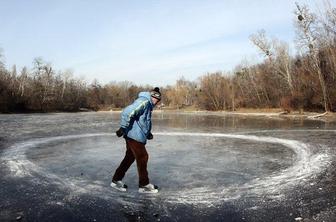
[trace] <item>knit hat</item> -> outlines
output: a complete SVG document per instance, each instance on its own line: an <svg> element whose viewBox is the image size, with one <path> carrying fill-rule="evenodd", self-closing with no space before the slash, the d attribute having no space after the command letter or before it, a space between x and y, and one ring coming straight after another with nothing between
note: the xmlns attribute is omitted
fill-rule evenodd
<svg viewBox="0 0 336 222"><path fill-rule="evenodd" d="M159 100L161 100L161 93L159 87L155 87L151 92L151 97L153 97Z"/></svg>

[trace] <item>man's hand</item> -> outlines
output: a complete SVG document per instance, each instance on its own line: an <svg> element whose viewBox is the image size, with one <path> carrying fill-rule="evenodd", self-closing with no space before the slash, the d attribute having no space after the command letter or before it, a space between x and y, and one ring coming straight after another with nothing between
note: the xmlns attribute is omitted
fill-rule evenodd
<svg viewBox="0 0 336 222"><path fill-rule="evenodd" d="M153 139L153 134L151 133L149 133L147 137L148 141L149 140Z"/></svg>
<svg viewBox="0 0 336 222"><path fill-rule="evenodd" d="M124 135L124 129L120 127L116 132L116 134L119 138L120 137Z"/></svg>

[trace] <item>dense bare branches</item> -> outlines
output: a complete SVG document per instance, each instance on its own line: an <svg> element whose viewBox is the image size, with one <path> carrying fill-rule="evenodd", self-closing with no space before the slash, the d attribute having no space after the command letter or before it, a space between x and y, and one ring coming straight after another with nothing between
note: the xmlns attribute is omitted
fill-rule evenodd
<svg viewBox="0 0 336 222"><path fill-rule="evenodd" d="M262 30L250 36L251 41L262 53L267 59L266 63L269 67L270 75L279 75L282 79L284 81L288 84L288 90L292 95L294 88L292 80L292 74L290 70L290 65L291 67L290 61L291 61L289 53L289 48L287 44L276 39L271 40L266 37L266 31Z"/></svg>
<svg viewBox="0 0 336 222"><path fill-rule="evenodd" d="M196 101L197 93L197 84L193 82L187 80L183 77L176 81L176 82L175 86L171 86L166 88L165 93L167 98L166 103L178 109L182 108L186 106L190 106L195 105Z"/></svg>
<svg viewBox="0 0 336 222"><path fill-rule="evenodd" d="M228 109L231 105L231 95L230 86L231 82L230 78L226 76L220 72L210 73L200 78L200 89L201 91L199 101L201 107L210 110L223 110Z"/></svg>
<svg viewBox="0 0 336 222"><path fill-rule="evenodd" d="M309 9L306 5L300 6L297 2L296 7L297 7L296 14L298 19L296 24L297 32L297 43L300 49L309 56L309 59L313 72L315 72L319 79L322 92L323 96L323 102L325 111L330 111L330 106L329 99L328 88L326 84L325 76L322 72L322 59L320 55L320 52L323 48L326 42L323 34L324 33L319 30L323 30L323 27L317 18L317 16L309 10Z"/></svg>
<svg viewBox="0 0 336 222"><path fill-rule="evenodd" d="M161 88L163 95L162 103L167 107L178 109L188 107L195 109L218 110L233 110L244 107L262 108L281 107L288 111L294 109L336 111L336 10L329 2L320 14L313 13L307 6L297 4L294 15L296 31L296 45L300 52L297 56L290 56L288 44L275 38L271 39L266 35L266 31L262 30L250 36L250 40L254 44L264 57L264 61L257 64L250 64L246 60L238 65L232 73L221 72L207 73L195 81L189 81L182 77L173 85ZM24 67L20 72L15 65L7 70L0 50L0 112L37 111L41 112L56 111L77 111L83 108L94 110L107 110L126 107L136 97L140 91L153 89L153 86L138 86L129 81L113 82L103 85L96 80L89 84L81 79L74 78L71 70L57 72L51 65L40 58L35 58L33 70Z"/></svg>
<svg viewBox="0 0 336 222"><path fill-rule="evenodd" d="M265 56L269 59L272 60L273 56L273 50L271 42L267 39L266 35L265 30L259 30L256 34L252 34L250 37L250 39L255 46L259 48L259 49L262 53Z"/></svg>
<svg viewBox="0 0 336 222"><path fill-rule="evenodd" d="M1 87L0 102L2 104L0 107L0 112L16 112L37 111L41 112L56 111L77 111L82 105L86 105L86 100L85 96L86 92L86 85L80 80L72 79L68 78L65 80L61 78L61 75L57 75L50 64L45 63L41 58L34 59L34 67L32 71L29 71L25 66L18 75L15 65L11 71L4 70L0 71L0 84L4 86Z"/></svg>

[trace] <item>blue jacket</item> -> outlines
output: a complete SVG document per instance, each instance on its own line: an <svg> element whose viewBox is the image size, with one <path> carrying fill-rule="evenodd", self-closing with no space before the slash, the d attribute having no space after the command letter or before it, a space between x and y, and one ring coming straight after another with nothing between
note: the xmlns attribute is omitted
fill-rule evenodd
<svg viewBox="0 0 336 222"><path fill-rule="evenodd" d="M124 132L125 137L133 139L141 143L146 144L147 137L151 131L152 124L151 121L151 114L154 106L151 97L150 92L140 92L137 99L130 105L125 108L124 109L121 114L120 126L125 129Z"/></svg>

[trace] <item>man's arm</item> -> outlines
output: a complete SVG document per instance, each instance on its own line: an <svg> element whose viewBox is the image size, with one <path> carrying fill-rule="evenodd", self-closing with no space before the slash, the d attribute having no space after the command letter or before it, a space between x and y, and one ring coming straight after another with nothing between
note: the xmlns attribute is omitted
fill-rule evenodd
<svg viewBox="0 0 336 222"><path fill-rule="evenodd" d="M121 128L128 128L131 122L137 117L141 115L144 111L149 102L148 100L136 100L134 103L124 109L121 115L121 119L120 124Z"/></svg>

